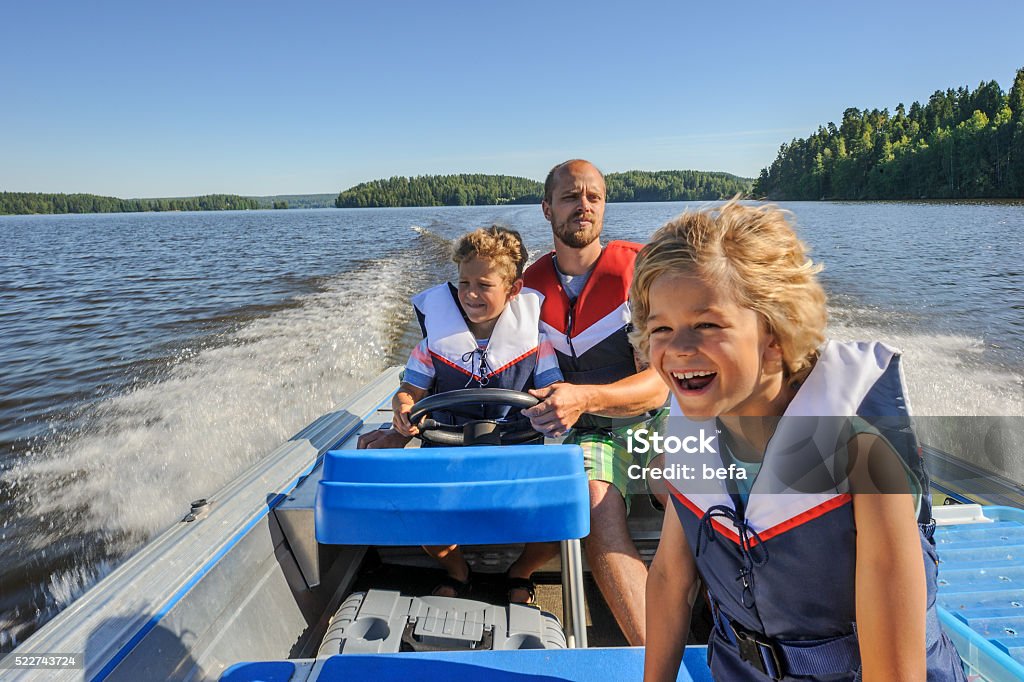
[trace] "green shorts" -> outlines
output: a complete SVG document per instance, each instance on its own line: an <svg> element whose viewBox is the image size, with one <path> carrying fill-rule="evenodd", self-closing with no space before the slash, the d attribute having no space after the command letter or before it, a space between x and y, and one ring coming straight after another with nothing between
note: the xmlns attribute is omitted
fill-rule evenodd
<svg viewBox="0 0 1024 682"><path fill-rule="evenodd" d="M589 480L596 480L611 483L623 496L628 514L632 495L637 494L645 494L649 492L645 479L636 475L630 477L630 467L637 465L642 468L647 466L654 455L650 447L646 453L631 453L628 446L630 434L638 429L647 428L654 431L664 430L669 409L663 408L647 421L620 427L579 431L573 429L566 436L563 443L579 445L583 451L585 470ZM638 470L634 468L633 473L637 474Z"/></svg>

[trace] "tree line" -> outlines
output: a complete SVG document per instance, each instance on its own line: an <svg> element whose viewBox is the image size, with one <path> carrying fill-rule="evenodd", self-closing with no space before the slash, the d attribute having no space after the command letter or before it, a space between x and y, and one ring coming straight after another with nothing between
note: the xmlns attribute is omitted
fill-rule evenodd
<svg viewBox="0 0 1024 682"><path fill-rule="evenodd" d="M1010 91L1005 94L996 81L982 82L973 91L965 87L936 91L924 105L915 101L908 110L901 102L894 111L846 109L839 127L830 121L808 137L783 144L775 161L761 172L752 189L753 196L785 200L856 199L891 199L1024 198L1024 68L1018 70Z"/></svg>
<svg viewBox="0 0 1024 682"><path fill-rule="evenodd" d="M255 199L236 195L218 194L182 198L124 199L87 194L63 194L0 192L0 214L43 214L184 211L232 210L257 209L258 205Z"/></svg>
<svg viewBox="0 0 1024 682"><path fill-rule="evenodd" d="M324 208L333 207L337 194L331 193L329 194L285 195L257 196L251 197L258 202L259 209L267 209L287 208L291 209Z"/></svg>
<svg viewBox="0 0 1024 682"><path fill-rule="evenodd" d="M458 174L454 175L433 175L410 177L399 176L362 183L341 192L335 201L335 207L342 208L392 207L411 206L449 206L539 203L543 194L542 184L528 178L500 175Z"/></svg>
<svg viewBox="0 0 1024 682"><path fill-rule="evenodd" d="M537 204L543 199L543 184L527 178L501 175L458 174L409 177L399 176L362 183L341 192L335 202L335 207L344 208L518 204ZM609 202L710 200L730 197L748 192L752 180L724 173L683 170L679 171L635 171L607 174L606 179Z"/></svg>
<svg viewBox="0 0 1024 682"><path fill-rule="evenodd" d="M631 171L620 173L613 173L606 176L608 202L643 202L716 200L730 198L738 194L745 195L751 188L751 179L739 177L727 173L683 170L679 171Z"/></svg>

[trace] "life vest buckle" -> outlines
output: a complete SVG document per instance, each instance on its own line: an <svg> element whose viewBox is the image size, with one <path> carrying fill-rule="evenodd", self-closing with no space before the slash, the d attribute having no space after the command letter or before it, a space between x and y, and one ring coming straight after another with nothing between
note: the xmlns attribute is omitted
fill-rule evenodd
<svg viewBox="0 0 1024 682"><path fill-rule="evenodd" d="M734 634L739 654L741 658L760 672L774 680L781 680L783 676L782 660L774 642L757 633L744 629L729 619L725 619Z"/></svg>

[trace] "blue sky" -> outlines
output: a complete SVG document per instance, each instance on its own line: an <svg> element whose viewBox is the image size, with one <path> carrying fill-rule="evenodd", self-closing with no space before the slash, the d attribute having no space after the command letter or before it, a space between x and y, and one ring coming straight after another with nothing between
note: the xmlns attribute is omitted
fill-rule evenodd
<svg viewBox="0 0 1024 682"><path fill-rule="evenodd" d="M551 165L570 157L588 157L607 172L635 169L700 169L754 176L774 158L780 144L840 118L845 107L880 108L927 99L933 91L995 79L1006 90L1023 62L1024 2L996 0L974 9L960 2L641 2L254 2L60 2L7 0L0 10L0 191L92 192L122 197L180 196L219 192L253 195L334 192L376 177L459 172L507 173L541 179Z"/></svg>

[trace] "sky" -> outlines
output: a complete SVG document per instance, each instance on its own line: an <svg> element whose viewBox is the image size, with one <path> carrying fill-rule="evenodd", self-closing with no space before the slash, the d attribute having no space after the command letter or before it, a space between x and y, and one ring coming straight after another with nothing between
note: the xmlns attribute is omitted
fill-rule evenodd
<svg viewBox="0 0 1024 682"><path fill-rule="evenodd" d="M775 158L780 145L841 117L846 107L894 109L899 102L925 101L936 90L995 80L1007 91L1024 60L1024 1L996 0L973 8L962 0L823 2L558 2L552 1L285 2L195 0L110 2L0 0L0 191L83 192L124 198L188 196L213 193L252 195L336 193L360 182L397 175L496 173L542 179L550 167L566 158L587 157L604 171L694 169L754 177Z"/></svg>

